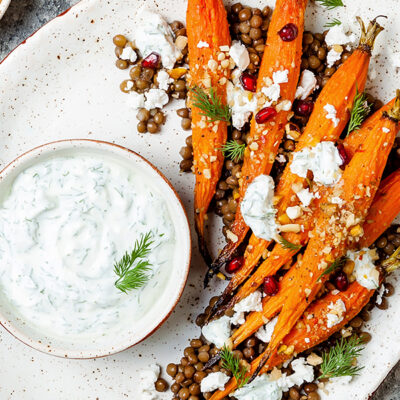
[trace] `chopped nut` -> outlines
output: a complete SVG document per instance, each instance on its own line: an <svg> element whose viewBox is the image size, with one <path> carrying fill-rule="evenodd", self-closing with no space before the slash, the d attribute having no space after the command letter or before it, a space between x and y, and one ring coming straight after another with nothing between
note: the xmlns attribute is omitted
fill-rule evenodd
<svg viewBox="0 0 400 400"><path fill-rule="evenodd" d="M206 179L211 179L211 171L208 169L204 169L203 174Z"/></svg>
<svg viewBox="0 0 400 400"><path fill-rule="evenodd" d="M220 51L225 52L229 52L230 48L228 45L222 45L224 46L220 46Z"/></svg>
<svg viewBox="0 0 400 400"><path fill-rule="evenodd" d="M259 147L258 143L256 142L252 142L249 147L251 150L257 151Z"/></svg>
<svg viewBox="0 0 400 400"><path fill-rule="evenodd" d="M223 61L222 59L221 66L221 67L225 69L229 67L230 63L229 60L225 59Z"/></svg>
<svg viewBox="0 0 400 400"><path fill-rule="evenodd" d="M351 260L347 260L343 268L343 272L347 275L351 275L353 272L355 266L355 262Z"/></svg>
<svg viewBox="0 0 400 400"><path fill-rule="evenodd" d="M334 51L338 53L342 53L343 51L343 47L340 45L337 44L333 45L333 47Z"/></svg>
<svg viewBox="0 0 400 400"><path fill-rule="evenodd" d="M169 76L174 79L178 79L180 78L187 73L188 70L187 69L182 67L178 67L168 71Z"/></svg>
<svg viewBox="0 0 400 400"><path fill-rule="evenodd" d="M216 275L219 279L223 280L227 280L226 279L225 275L220 272Z"/></svg>
<svg viewBox="0 0 400 400"><path fill-rule="evenodd" d="M315 353L311 353L307 358L307 363L313 366L317 366L321 364L322 364L323 361L321 357L320 357L316 354Z"/></svg>
<svg viewBox="0 0 400 400"><path fill-rule="evenodd" d="M226 235L228 239L234 243L236 243L238 240L238 236L234 234L234 233L229 230L227 230Z"/></svg>
<svg viewBox="0 0 400 400"><path fill-rule="evenodd" d="M281 226L280 229L281 232L289 232L298 233L301 231L301 227L300 224L286 224Z"/></svg>
<svg viewBox="0 0 400 400"><path fill-rule="evenodd" d="M211 71L215 71L217 69L218 65L217 61L216 61L212 59L211 58L208 62L208 66Z"/></svg>
<svg viewBox="0 0 400 400"><path fill-rule="evenodd" d="M283 214L278 217L278 220L280 223L285 225L290 224L291 220L290 219L287 215L288 214Z"/></svg>
<svg viewBox="0 0 400 400"><path fill-rule="evenodd" d="M355 226L350 230L350 234L354 237L358 237L362 235L363 233L363 228L359 224Z"/></svg>

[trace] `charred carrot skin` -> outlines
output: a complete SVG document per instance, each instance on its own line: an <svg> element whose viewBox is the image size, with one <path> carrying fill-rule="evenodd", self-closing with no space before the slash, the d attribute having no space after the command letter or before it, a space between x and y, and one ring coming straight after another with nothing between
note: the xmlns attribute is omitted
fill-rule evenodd
<svg viewBox="0 0 400 400"><path fill-rule="evenodd" d="M197 86L205 89L214 88L222 102L226 105L226 83L230 76L229 66L224 69L218 61L218 55L221 51L221 46L230 46L231 41L226 11L222 0L189 0L187 11L187 26L190 72L190 83L191 87ZM194 205L195 213L195 225L199 240L199 247L207 263L211 262L205 241L205 219L208 208L216 189L217 183L220 177L224 161L224 157L220 150L226 142L227 136L227 123L222 121L210 122L197 107L192 107L192 131L194 170L196 180ZM206 42L210 47L198 47L199 41Z"/></svg>
<svg viewBox="0 0 400 400"><path fill-rule="evenodd" d="M288 70L288 83L281 83L281 97L279 101L286 100L293 102L297 84L299 78L302 49L302 39L304 28L304 17L307 0L277 0L268 31L267 42L259 72L256 92L260 93L262 88L267 85L266 80L271 79L273 72L280 70ZM262 174L269 174L271 169L284 133L284 128L290 111L280 110L275 117L263 124L258 124L253 116L249 137L249 147L245 152L240 183L238 205L234 223L231 229L233 240L230 240L211 267L210 276L221 268L231 257L245 237L249 229L245 223L240 211L240 203L248 186L254 178ZM297 37L291 42L283 41L278 33L288 23L294 24L298 29ZM264 108L261 103L259 109Z"/></svg>
<svg viewBox="0 0 400 400"><path fill-rule="evenodd" d="M359 46L331 78L319 95L305 130L296 147L296 152L300 151L307 147L312 147L323 141L337 141L350 118L350 113L357 90L363 91L366 83L371 53L375 39L382 29L374 20L368 30L369 34L363 32ZM256 266L262 255L271 243L252 235L244 255L245 261L244 265L233 277L221 297L212 310L213 316L218 316L258 288L261 284L265 276L272 275L291 259L298 251L289 250L277 243L271 254L237 293L224 307L220 307L237 287L241 284ZM306 179L293 174L290 168L291 162L288 163L279 182L275 195L282 199L278 206L278 219L285 216L287 207L299 205L299 201L293 190L295 186L307 186ZM320 206L321 202L317 200L311 206L311 215L305 215L295 221L304 227L302 232L284 234L285 239L294 244L303 245L308 242L308 232L313 229L315 221L321 211ZM389 110L393 103L391 102L371 117L362 132L357 131L347 137L344 144L350 142L347 146L350 152L361 143L366 131L374 126L385 111ZM328 104L334 105L340 122L336 125L326 118L326 111L324 107Z"/></svg>
<svg viewBox="0 0 400 400"><path fill-rule="evenodd" d="M330 276L321 274L334 260L344 255L350 244L357 243L361 237L363 232L359 224L363 222L377 190L389 154L398 130L398 122L400 118L400 90L395 104L391 111L384 115L370 132L360 149L354 156L344 171L342 178L336 186L341 192L340 196L344 202L342 209L333 216L321 216L316 225L302 261L302 265L296 278L296 285L292 286L285 303L280 314L270 342L259 368L272 355L308 306L314 299L323 284Z"/></svg>

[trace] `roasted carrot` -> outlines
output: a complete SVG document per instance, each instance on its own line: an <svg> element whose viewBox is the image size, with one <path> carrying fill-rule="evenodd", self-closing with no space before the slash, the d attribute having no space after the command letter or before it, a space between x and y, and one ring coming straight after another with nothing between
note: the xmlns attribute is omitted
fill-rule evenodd
<svg viewBox="0 0 400 400"><path fill-rule="evenodd" d="M281 100L287 100L293 103L297 83L299 78L302 49L302 39L304 27L304 17L307 0L277 0L269 27L266 46L259 72L256 92L261 93L262 89L267 86L267 82L271 80L274 72L288 70L288 82L280 85L280 92ZM283 137L285 124L290 111L282 109L275 116L265 123L258 124L253 116L251 124L249 145L245 152L240 182L238 205L234 223L231 229L230 240L210 268L207 280L211 278L232 255L244 239L249 229L245 223L240 211L240 204L248 186L255 177L262 174L269 174L276 156L279 145ZM297 28L297 37L291 41L283 41L278 33L288 23L294 24ZM263 105L261 103L258 108L262 109Z"/></svg>
<svg viewBox="0 0 400 400"><path fill-rule="evenodd" d="M368 290L354 281L345 292L331 292L322 298L312 303L308 308L300 320L283 340L282 344L288 348L293 347L293 353L297 354L314 347L327 339L334 333L338 331L358 314L367 303L373 294L375 290ZM400 212L400 170L397 170L383 181L376 195L364 225L364 235L358 246L363 247L370 247L388 227L397 213ZM343 321L329 328L326 327L326 316L329 311L328 306L338 300L342 300L347 311L343 316ZM262 374L290 358L292 354L275 351L260 371ZM210 400L220 400L236 389L236 381L232 378L222 391L216 391ZM261 312L250 314L246 322L250 321L257 326L247 327L254 333L264 324ZM243 333L243 324L232 336L235 347L250 335ZM383 216L376 229L370 230L366 229L370 215L378 215ZM258 368L263 358L263 354L252 362L248 375L253 375ZM293 276L292 270L287 273L284 278L289 279ZM281 304L286 300L281 297L277 304ZM275 301L277 296L269 299ZM272 316L263 318L271 318Z"/></svg>
<svg viewBox="0 0 400 400"><path fill-rule="evenodd" d="M357 247L368 247L378 239L390 225L394 219L400 212L400 170L397 170L383 180L369 210L363 226L364 234ZM235 331L232 336L233 347L237 346L254 333L264 324L265 319L269 320L279 313L286 299L290 285L294 280L296 269L300 266L295 264L284 276L280 283L280 290L276 296L263 298L263 312L253 312L247 317L246 322Z"/></svg>
<svg viewBox="0 0 400 400"><path fill-rule="evenodd" d="M364 142L345 169L341 179L331 191L340 196L344 203L333 215L321 215L317 222L299 268L295 278L296 284L292 286L280 314L270 342L259 367L260 369L278 347L307 307L314 299L325 281L329 278L329 274L321 275L327 267L337 259L343 256L350 243L357 243L363 235L362 225L375 195L389 154L398 130L398 123L400 119L400 90L398 90L394 105L391 110L384 114L375 126L370 130Z"/></svg>
<svg viewBox="0 0 400 400"><path fill-rule="evenodd" d="M213 88L223 104L226 104L226 84L230 74L229 66L223 65L218 60L218 54L229 49L231 41L226 11L222 0L189 0L187 11L187 29L190 70L190 86L199 87L207 90ZM204 116L199 108L192 106L192 131L194 172L196 177L194 206L195 212L195 225L199 241L199 248L207 263L211 262L205 239L205 220L209 205L215 192L217 183L220 177L224 161L224 157L220 150L227 140L227 122L219 120L213 122ZM208 47L198 47L199 42L206 42Z"/></svg>
<svg viewBox="0 0 400 400"><path fill-rule="evenodd" d="M305 130L296 147L296 152L300 151L307 147L311 147L323 141L337 141L344 128L349 120L351 107L358 90L364 90L371 54L375 39L382 29L374 20L370 25L367 32L363 31L358 48L353 53L331 78L319 95ZM257 289L266 275L273 274L293 256L299 250L291 250L284 247L280 244L276 244L272 253L251 278L246 283L239 292L226 306L221 308L215 315L220 315L225 309L230 307ZM242 283L255 267L263 254L271 242L260 239L252 235L245 252L245 264L233 277L219 300L211 312L216 312L217 308L224 303L231 293ZM276 197L282 199L279 204L277 218L283 222L287 219L286 210L288 206L297 206L300 202L292 188L296 186L302 186L306 184L306 179L298 176L291 171L290 163L286 166L275 193ZM314 206L312 215L303 215L297 222L304 227L303 231L296 233L288 233L284 235L285 239L294 244L305 244L308 240L308 231L313 228L314 221L320 212L318 201ZM326 118L326 112L323 108L328 104L333 105L337 111L338 124L336 125ZM376 113L370 127L383 114ZM361 143L359 134L351 143Z"/></svg>

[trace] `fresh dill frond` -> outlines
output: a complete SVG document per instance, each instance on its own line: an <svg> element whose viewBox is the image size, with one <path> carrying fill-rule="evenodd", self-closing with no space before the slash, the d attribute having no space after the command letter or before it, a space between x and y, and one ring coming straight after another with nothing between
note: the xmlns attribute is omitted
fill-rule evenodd
<svg viewBox="0 0 400 400"><path fill-rule="evenodd" d="M342 0L315 0L318 2L323 6L330 10L334 9L338 7L343 7L344 5Z"/></svg>
<svg viewBox="0 0 400 400"><path fill-rule="evenodd" d="M361 125L370 112L370 106L367 101L366 93L359 93L357 88L356 95L353 102L347 134L349 134L353 131L359 129Z"/></svg>
<svg viewBox="0 0 400 400"><path fill-rule="evenodd" d="M335 271L339 268L343 267L347 260L347 257L341 257L337 259L330 265L330 266L325 269L319 277L318 280L319 281L323 276L328 275Z"/></svg>
<svg viewBox="0 0 400 400"><path fill-rule="evenodd" d="M235 140L231 140L227 142L226 143L221 149L222 152L225 157L230 159L236 162L240 161L243 157L246 146L246 144L245 143L241 144L239 143Z"/></svg>
<svg viewBox="0 0 400 400"><path fill-rule="evenodd" d="M154 243L151 239L152 234L149 232L145 235L141 235L141 238L135 242L134 248L130 253L126 252L120 261L116 262L114 265L114 271L118 278L115 282L115 287L125 293L131 290L138 289L148 282L150 276L146 273L150 270L149 266L151 265L148 261L144 259L150 252L150 246Z"/></svg>
<svg viewBox="0 0 400 400"><path fill-rule="evenodd" d="M278 239L279 243L281 244L283 248L291 250L298 250L303 246L301 245L297 245L293 243L290 242L283 237L281 236L279 236Z"/></svg>
<svg viewBox="0 0 400 400"><path fill-rule="evenodd" d="M355 361L360 355L363 349L361 339L353 336L348 339L341 338L329 351L324 353L322 357L323 361L321 365L321 370L322 374L318 379L338 377L349 376L356 376L364 368L355 366Z"/></svg>
<svg viewBox="0 0 400 400"><path fill-rule="evenodd" d="M222 362L222 368L223 368L231 372L237 382L238 388L243 387L248 381L250 377L246 377L247 368L240 363L240 359L234 356L233 352L225 345L221 350L220 354Z"/></svg>
<svg viewBox="0 0 400 400"><path fill-rule="evenodd" d="M197 86L189 89L193 96L193 106L196 107L202 111L201 115L207 117L211 121L223 121L229 123L231 119L231 112L229 106L223 104L215 89L216 88L211 87L208 92L201 88Z"/></svg>
<svg viewBox="0 0 400 400"><path fill-rule="evenodd" d="M343 23L341 21L336 18L335 17L332 21L328 22L323 26L326 28L331 28L335 26L339 26Z"/></svg>

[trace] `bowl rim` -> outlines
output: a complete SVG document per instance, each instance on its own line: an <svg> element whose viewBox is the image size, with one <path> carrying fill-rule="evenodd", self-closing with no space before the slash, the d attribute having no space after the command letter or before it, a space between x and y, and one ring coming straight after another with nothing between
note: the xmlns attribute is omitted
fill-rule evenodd
<svg viewBox="0 0 400 400"><path fill-rule="evenodd" d="M11 0L0 0L0 20L3 17L10 4Z"/></svg>
<svg viewBox="0 0 400 400"><path fill-rule="evenodd" d="M52 146L65 145L93 145L97 145L106 150L110 146L118 151L125 152L151 167L158 176L170 188L182 214L184 225L184 234L188 242L187 257L183 266L185 268L182 281L178 289L172 306L157 323L153 329L143 335L137 340L126 346L107 346L112 348L108 351L104 351L99 354L92 354L92 351L84 351L74 350L70 356L60 348L54 347L49 351L48 345L32 339L8 321L0 310L0 325L15 338L24 344L34 349L46 354L61 358L76 359L90 359L101 358L120 353L131 348L140 343L152 335L165 323L176 307L181 298L186 285L190 269L192 253L192 241L189 221L187 213L182 201L174 187L161 171L143 156L136 152L126 147L113 143L101 140L82 138L84 139L62 139L42 144L24 152L10 162L0 170L0 183L3 179L3 175L9 172L9 170L15 167L28 156L41 155L34 153ZM53 148L53 151L58 149Z"/></svg>

